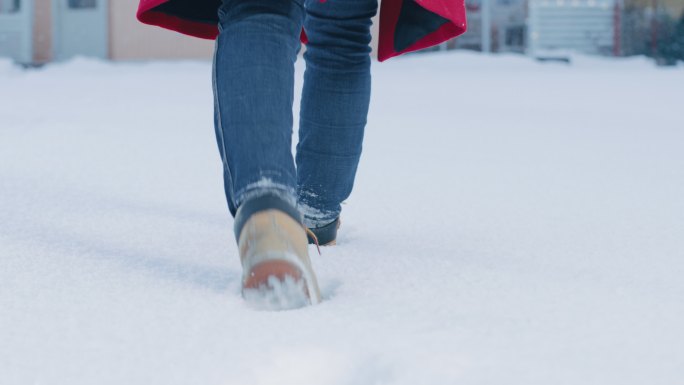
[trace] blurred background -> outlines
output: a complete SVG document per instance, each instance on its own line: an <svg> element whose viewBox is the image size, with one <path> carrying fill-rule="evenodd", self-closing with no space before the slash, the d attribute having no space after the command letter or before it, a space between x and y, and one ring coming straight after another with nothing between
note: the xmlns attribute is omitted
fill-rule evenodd
<svg viewBox="0 0 684 385"><path fill-rule="evenodd" d="M673 65L684 58L684 0L467 0L469 15L469 32L434 49L442 50L465 49L489 52L514 52L532 56L544 60L565 60L568 52L620 57L625 56L644 55L654 58L660 65ZM213 48L211 42L194 39L140 24L134 19L138 0L0 0L0 57L9 57L18 63L30 66L66 59L75 56L87 56L113 60L192 59L210 58Z"/></svg>

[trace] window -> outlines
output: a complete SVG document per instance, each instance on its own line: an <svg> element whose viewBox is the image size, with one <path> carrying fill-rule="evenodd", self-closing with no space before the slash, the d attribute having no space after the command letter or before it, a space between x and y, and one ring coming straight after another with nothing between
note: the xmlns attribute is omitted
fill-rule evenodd
<svg viewBox="0 0 684 385"><path fill-rule="evenodd" d="M20 9L20 0L0 0L0 14L6 14L17 13Z"/></svg>
<svg viewBox="0 0 684 385"><path fill-rule="evenodd" d="M97 6L97 0L68 0L68 7L71 9L89 9L96 8Z"/></svg>

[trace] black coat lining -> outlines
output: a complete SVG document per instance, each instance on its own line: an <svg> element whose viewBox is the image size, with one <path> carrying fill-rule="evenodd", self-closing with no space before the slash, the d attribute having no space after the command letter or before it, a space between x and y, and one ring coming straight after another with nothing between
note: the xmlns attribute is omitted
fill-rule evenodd
<svg viewBox="0 0 684 385"><path fill-rule="evenodd" d="M413 0L404 0L402 4L398 22L397 23L394 36L394 51L400 52L408 48L424 37L434 32L449 21L449 20L427 10Z"/></svg>
<svg viewBox="0 0 684 385"><path fill-rule="evenodd" d="M183 19L210 24L218 24L218 9L222 3L221 0L172 0L157 6L154 10L170 15L182 18Z"/></svg>

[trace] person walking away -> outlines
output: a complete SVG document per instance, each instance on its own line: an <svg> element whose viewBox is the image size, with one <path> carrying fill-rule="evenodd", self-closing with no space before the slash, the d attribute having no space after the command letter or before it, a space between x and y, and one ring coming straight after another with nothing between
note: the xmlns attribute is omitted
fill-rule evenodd
<svg viewBox="0 0 684 385"><path fill-rule="evenodd" d="M288 309L321 302L321 294L308 252L308 243L335 244L342 203L351 193L361 152L371 93L371 20L379 8L376 0L141 0L137 15L140 21L194 36L216 40L213 68L215 131L224 171L224 185L229 209L234 218L234 230L243 270L242 288L245 299L276 309ZM438 44L466 31L464 0L385 0L381 8L378 58L382 61L401 54ZM299 140L294 158L291 151L294 90L294 66L303 40L306 44L304 80L300 110Z"/></svg>

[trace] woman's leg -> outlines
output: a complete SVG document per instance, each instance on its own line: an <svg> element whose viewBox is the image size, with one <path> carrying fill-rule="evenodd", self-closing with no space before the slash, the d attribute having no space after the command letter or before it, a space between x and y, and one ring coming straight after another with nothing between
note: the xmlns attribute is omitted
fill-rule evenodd
<svg viewBox="0 0 684 385"><path fill-rule="evenodd" d="M306 234L302 225L301 215L296 207L296 173L291 151L293 90L294 86L294 64L300 45L299 38L304 16L303 6L300 0L224 0L219 12L221 32L216 43L214 71L215 119L218 145L223 159L226 194L231 211L235 217L235 231L243 272L242 286L244 298L276 310L320 302L320 293L308 254Z"/></svg>
<svg viewBox="0 0 684 385"><path fill-rule="evenodd" d="M299 141L297 148L297 191L300 208L304 215L305 224L312 228L321 227L335 220L340 214L341 202L348 198L351 192L361 152L363 136L369 107L371 83L370 64L371 18L377 13L377 0L306 0L306 14L304 26L309 41L305 53L306 67L300 114Z"/></svg>
<svg viewBox="0 0 684 385"><path fill-rule="evenodd" d="M213 78L215 101L215 124L218 146L223 160L226 195L231 212L235 215L239 206L247 199L272 192L296 205L296 173L291 151L293 90L294 86L294 65L300 46L299 38L304 16L303 3L298 0L224 0L219 12L220 24L220 33L216 43Z"/></svg>

